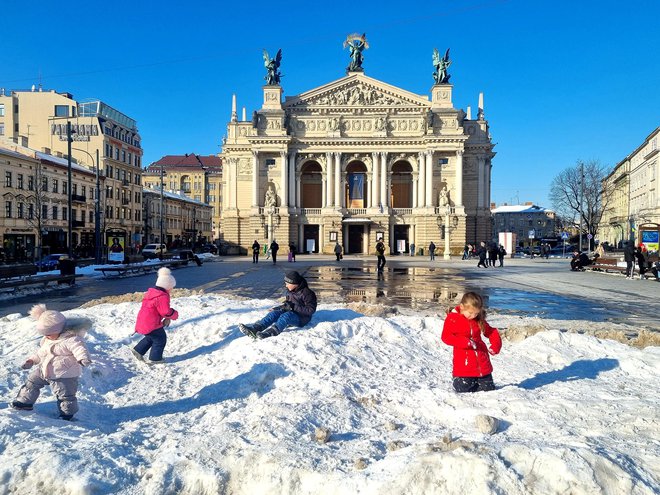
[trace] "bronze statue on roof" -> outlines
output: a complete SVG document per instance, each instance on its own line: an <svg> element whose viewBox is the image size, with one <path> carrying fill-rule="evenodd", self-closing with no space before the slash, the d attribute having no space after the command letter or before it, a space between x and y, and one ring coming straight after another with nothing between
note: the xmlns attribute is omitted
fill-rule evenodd
<svg viewBox="0 0 660 495"><path fill-rule="evenodd" d="M282 51L283 50L279 49L274 59L270 58L268 53L264 48L263 53L264 65L267 70L267 74L265 77L266 81L266 85L271 86L278 86L280 83L281 74L279 71L280 64L282 56Z"/></svg>

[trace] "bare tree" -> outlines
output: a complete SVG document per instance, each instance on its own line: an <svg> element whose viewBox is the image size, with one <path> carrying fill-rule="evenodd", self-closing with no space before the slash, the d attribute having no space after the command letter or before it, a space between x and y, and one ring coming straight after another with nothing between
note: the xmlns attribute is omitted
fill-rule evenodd
<svg viewBox="0 0 660 495"><path fill-rule="evenodd" d="M44 183L46 176L41 162L39 161L34 170L35 174L28 178L28 193L26 197L29 207L27 218L27 224L37 231L36 259L41 259L43 247L43 231L47 217L43 215L44 206L49 202L47 187Z"/></svg>
<svg viewBox="0 0 660 495"><path fill-rule="evenodd" d="M596 160L585 162L578 160L574 166L566 169L554 178L552 182L549 197L557 215L561 217L565 224L571 224L578 229L582 228L581 234L592 234L589 246L593 249L593 242L604 212L608 207L613 195L613 190L603 190L603 180L610 172Z"/></svg>

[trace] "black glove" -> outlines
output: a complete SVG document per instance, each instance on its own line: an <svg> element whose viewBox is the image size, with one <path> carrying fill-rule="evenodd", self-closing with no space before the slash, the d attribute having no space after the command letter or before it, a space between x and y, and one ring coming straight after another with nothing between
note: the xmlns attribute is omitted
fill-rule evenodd
<svg viewBox="0 0 660 495"><path fill-rule="evenodd" d="M289 301L285 301L284 303L280 305L273 308L273 310L288 312L289 311L293 311L294 307L292 302Z"/></svg>

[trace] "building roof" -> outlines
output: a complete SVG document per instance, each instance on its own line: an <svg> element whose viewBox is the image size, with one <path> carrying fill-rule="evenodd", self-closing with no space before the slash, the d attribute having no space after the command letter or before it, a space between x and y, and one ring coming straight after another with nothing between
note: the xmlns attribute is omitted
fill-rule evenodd
<svg viewBox="0 0 660 495"><path fill-rule="evenodd" d="M0 150L5 154L11 155L18 158L23 158L25 157L39 160L49 162L53 164L68 168L68 160L65 158L59 157L34 150L34 149L29 148L18 145L12 145L12 148L9 147L0 143ZM72 161L71 166L72 170L85 173L92 174L94 173L87 167L76 163Z"/></svg>
<svg viewBox="0 0 660 495"><path fill-rule="evenodd" d="M503 213L542 213L548 211L553 211L536 205L525 205L505 205L498 207L490 211L494 214Z"/></svg>
<svg viewBox="0 0 660 495"><path fill-rule="evenodd" d="M193 199L189 197L182 193L176 193L178 192L164 190L163 195L165 198L178 200L181 201L211 208L212 206L205 203L201 201ZM160 188L153 188L143 187L143 194L151 194L155 195L160 196Z"/></svg>
<svg viewBox="0 0 660 495"><path fill-rule="evenodd" d="M168 168L186 168L191 167L198 168L202 166L213 168L222 168L222 159L215 155L210 155L206 156L189 153L191 154L179 155L166 155L157 161L152 163L148 168L152 167L157 168L163 167Z"/></svg>

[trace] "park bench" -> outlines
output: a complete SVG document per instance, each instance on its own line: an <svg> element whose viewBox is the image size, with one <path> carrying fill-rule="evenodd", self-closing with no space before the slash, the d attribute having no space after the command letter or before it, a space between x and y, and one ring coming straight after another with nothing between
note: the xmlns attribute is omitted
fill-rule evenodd
<svg viewBox="0 0 660 495"><path fill-rule="evenodd" d="M6 265L0 266L0 279L21 278L34 275L37 273L37 269L36 265L32 264L19 264L15 265Z"/></svg>
<svg viewBox="0 0 660 495"><path fill-rule="evenodd" d="M44 286L44 287L50 283L55 282L59 285L65 283L72 285L74 284L77 277L81 277L83 275L61 275L30 276L24 278L6 279L0 279L0 290L13 289L30 286Z"/></svg>
<svg viewBox="0 0 660 495"><path fill-rule="evenodd" d="M619 259L617 258L599 257L595 262L589 265L584 268L595 271L614 272L625 273L627 269L625 266L618 266Z"/></svg>

